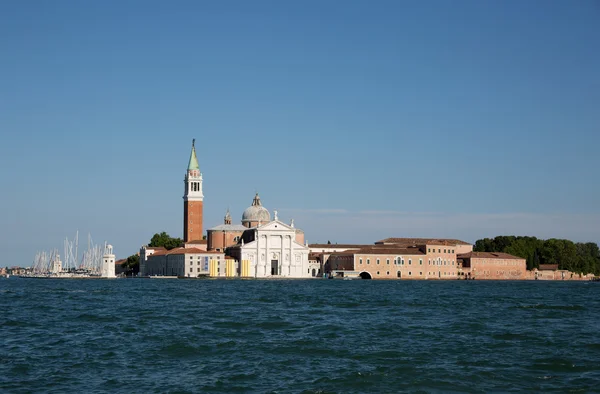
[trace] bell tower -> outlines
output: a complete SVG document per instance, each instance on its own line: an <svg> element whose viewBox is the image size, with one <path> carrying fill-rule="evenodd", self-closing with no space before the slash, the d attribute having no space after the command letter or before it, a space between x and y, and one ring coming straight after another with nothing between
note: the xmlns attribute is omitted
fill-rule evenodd
<svg viewBox="0 0 600 394"><path fill-rule="evenodd" d="M184 200L184 242L189 242L203 239L203 209L202 174L200 171L195 148L195 140L193 138L191 154L189 161L188 167L184 181L185 185Z"/></svg>

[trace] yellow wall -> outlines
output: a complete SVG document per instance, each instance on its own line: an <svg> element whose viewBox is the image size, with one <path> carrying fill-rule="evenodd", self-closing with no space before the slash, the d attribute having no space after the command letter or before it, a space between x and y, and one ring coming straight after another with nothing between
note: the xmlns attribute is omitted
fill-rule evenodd
<svg viewBox="0 0 600 394"><path fill-rule="evenodd" d="M226 277L235 277L236 275L235 264L235 260L229 259L227 260L226 261Z"/></svg>
<svg viewBox="0 0 600 394"><path fill-rule="evenodd" d="M218 266L219 262L216 260L210 260L209 263L209 276L211 277L215 277L219 276L218 270Z"/></svg>
<svg viewBox="0 0 600 394"><path fill-rule="evenodd" d="M242 260L241 263L241 277L247 277L251 276L250 271L250 261L248 260Z"/></svg>

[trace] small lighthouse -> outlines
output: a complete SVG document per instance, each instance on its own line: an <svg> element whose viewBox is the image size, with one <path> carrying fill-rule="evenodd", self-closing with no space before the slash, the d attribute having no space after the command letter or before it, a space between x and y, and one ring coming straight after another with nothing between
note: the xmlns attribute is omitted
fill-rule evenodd
<svg viewBox="0 0 600 394"><path fill-rule="evenodd" d="M102 278L116 278L115 271L115 256L113 253L113 249L112 245L106 245L104 254L102 258Z"/></svg>

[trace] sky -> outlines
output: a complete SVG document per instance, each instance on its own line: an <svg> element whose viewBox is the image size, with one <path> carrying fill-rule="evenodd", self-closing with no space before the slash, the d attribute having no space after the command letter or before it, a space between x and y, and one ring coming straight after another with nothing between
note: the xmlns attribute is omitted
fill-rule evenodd
<svg viewBox="0 0 600 394"><path fill-rule="evenodd" d="M56 248L62 253L63 241L79 232L80 251L90 235L94 243L112 243L118 259L134 254L157 232L183 237L183 181L194 137L204 184L204 229L221 224L228 207L236 224L258 191L264 206L304 230L308 243L371 243L387 237L452 237L470 242L499 235L526 235L586 242L600 242L600 2L596 0L416 1L152 1L132 0L99 2L23 0L0 3L0 266L31 265L36 252Z"/></svg>

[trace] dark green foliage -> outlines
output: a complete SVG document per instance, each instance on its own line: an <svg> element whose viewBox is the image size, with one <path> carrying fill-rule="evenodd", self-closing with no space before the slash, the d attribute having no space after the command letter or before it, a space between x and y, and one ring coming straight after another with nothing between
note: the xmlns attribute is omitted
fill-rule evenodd
<svg viewBox="0 0 600 394"><path fill-rule="evenodd" d="M173 238L169 236L166 232L161 232L160 234L156 233L152 238L148 246L153 247L164 247L168 250L181 246L183 242L181 238Z"/></svg>
<svg viewBox="0 0 600 394"><path fill-rule="evenodd" d="M129 256L125 262L121 264L121 267L127 269L126 275L129 276L133 275L137 275L139 271L139 255L136 254L134 255Z"/></svg>
<svg viewBox="0 0 600 394"><path fill-rule="evenodd" d="M474 246L474 251L489 252L502 252L507 253L527 259L527 269L539 268L539 264L558 264L559 269L563 269L585 274L589 273L600 274L600 249L596 243L575 243L571 241L562 239L556 239L540 240L535 237L519 236L499 236L492 239L488 238L477 240Z"/></svg>

